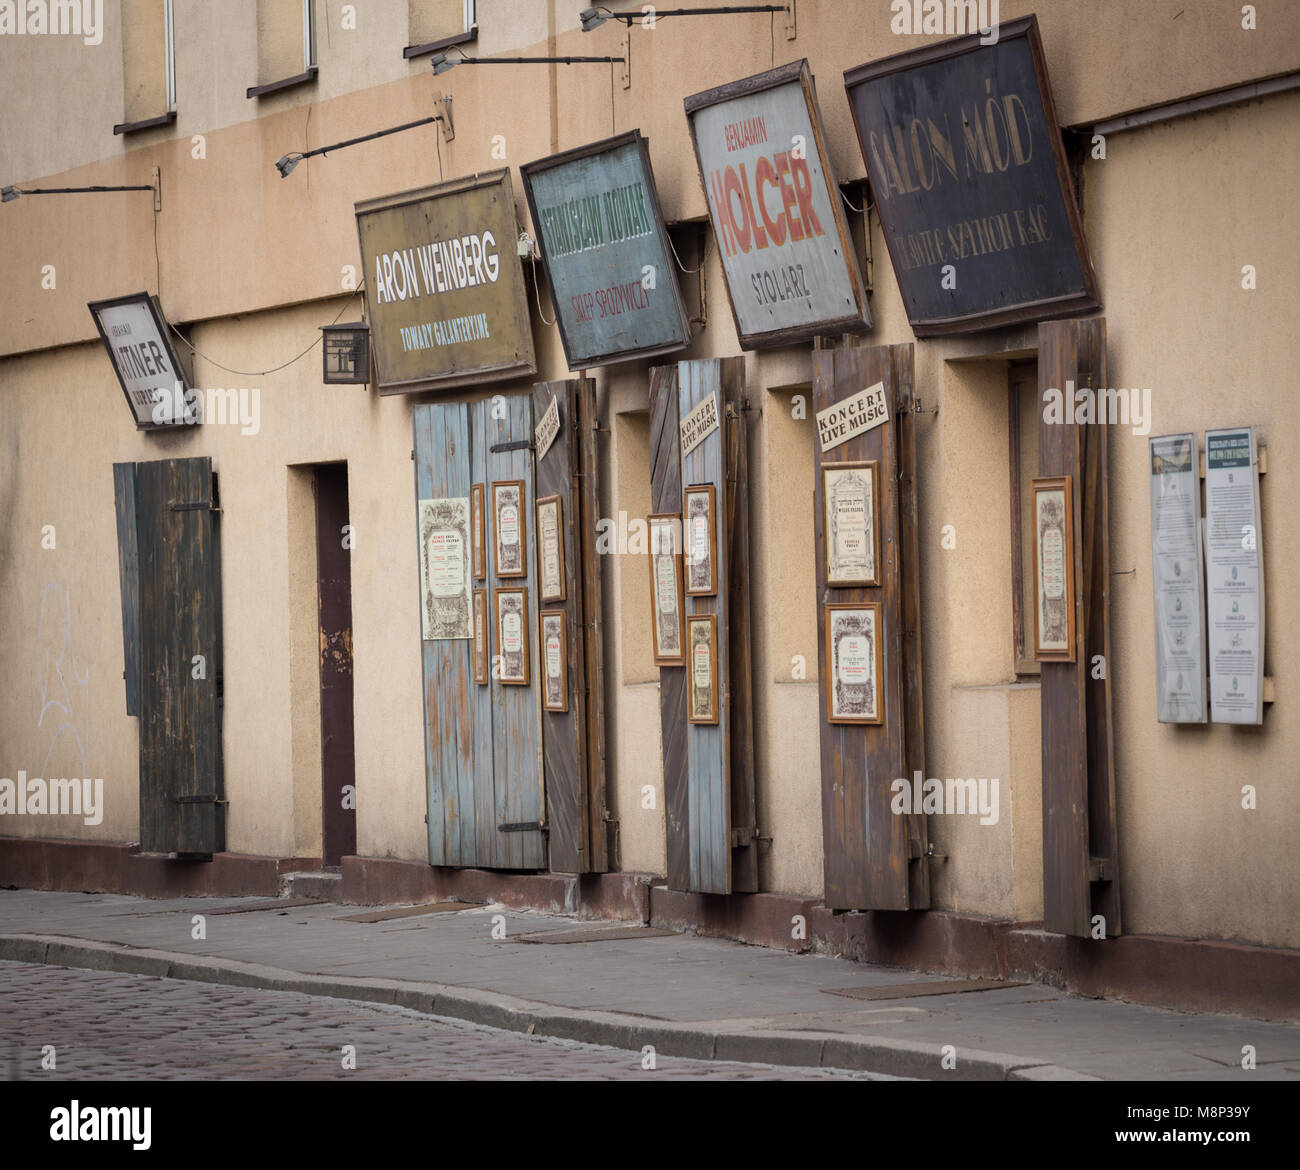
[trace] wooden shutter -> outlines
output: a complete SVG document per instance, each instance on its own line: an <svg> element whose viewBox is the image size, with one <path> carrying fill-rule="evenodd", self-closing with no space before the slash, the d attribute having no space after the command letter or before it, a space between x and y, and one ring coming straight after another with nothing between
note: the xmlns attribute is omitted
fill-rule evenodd
<svg viewBox="0 0 1300 1170"><path fill-rule="evenodd" d="M535 384L533 391L533 418L541 419L554 397L558 407L560 431L544 455L536 451L536 499L558 496L561 502L566 586L564 602L538 602L538 609L565 611L568 671L568 712L541 712L550 869L555 872L582 873L608 869L607 830L604 816L603 669L600 620L601 576L592 541L599 518L594 436L594 382L571 380ZM589 677L588 669L594 662L596 669Z"/></svg>
<svg viewBox="0 0 1300 1170"><path fill-rule="evenodd" d="M879 382L883 383L891 420L822 453L818 444L815 484L816 569L820 607L830 603L881 603L884 722L876 725L829 723L826 681L829 672L822 611L818 613L819 699L823 820L825 904L834 909L914 910L930 905L925 816L892 811L894 780L925 771L919 613L919 559L916 528L915 445L911 430L913 347L909 345L817 350L813 356L815 410L819 412ZM826 583L826 540L822 466L859 461L878 461L880 586L830 589Z"/></svg>
<svg viewBox="0 0 1300 1170"><path fill-rule="evenodd" d="M661 707L669 880L670 888L713 893L757 890L757 871L749 595L748 509L743 358L684 362L651 370L652 501L655 512L682 514L684 486L713 484L717 503L718 592L715 597L686 596L686 615L713 614L717 619L719 724L690 724L687 719L686 667L660 667ZM681 455L679 421L712 394L717 394L720 427L691 452Z"/></svg>
<svg viewBox="0 0 1300 1170"><path fill-rule="evenodd" d="M1062 394L1066 422L1048 421L1048 412L1040 410L1039 476L1071 475L1073 483L1076 641L1074 662L1041 661L1044 925L1047 930L1090 938L1093 914L1104 916L1107 937L1121 932L1118 877L1110 682L1108 498L1106 422L1076 425L1072 389L1106 387L1105 320L1098 318L1042 323L1039 328L1040 407L1049 388ZM1093 670L1098 658L1105 669Z"/></svg>
<svg viewBox="0 0 1300 1170"><path fill-rule="evenodd" d="M221 742L221 692L222 676L219 515L215 478L209 457L140 463L115 467L125 639L130 642L129 498L132 477L135 485L135 528L137 549L140 746L140 838L142 851L204 857L225 849L224 793ZM130 654L128 649L128 704L130 691Z"/></svg>
<svg viewBox="0 0 1300 1170"><path fill-rule="evenodd" d="M134 717L140 715L139 576L136 488L136 463L128 462L113 464L124 653L124 678L127 714Z"/></svg>
<svg viewBox="0 0 1300 1170"><path fill-rule="evenodd" d="M472 639L422 642L430 864L513 869L538 869L546 867L537 662L537 598L531 397L517 395L478 402L422 405L413 408L416 503L423 498L469 497L472 483L484 483L486 580L474 584L488 589L489 655L497 654L494 600L498 587L528 587L529 643L533 661L528 687L474 683ZM492 555L495 519L492 506L492 482L521 479L525 486L522 512L526 528L525 578L498 579Z"/></svg>

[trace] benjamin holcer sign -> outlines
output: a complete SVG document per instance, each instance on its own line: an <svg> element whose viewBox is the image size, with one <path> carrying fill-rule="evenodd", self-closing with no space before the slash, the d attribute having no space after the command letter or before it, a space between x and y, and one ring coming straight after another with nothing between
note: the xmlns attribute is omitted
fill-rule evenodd
<svg viewBox="0 0 1300 1170"><path fill-rule="evenodd" d="M677 351L689 344L690 328L660 210L646 145L639 131L634 131L525 165L521 172L569 367L573 369Z"/></svg>
<svg viewBox="0 0 1300 1170"><path fill-rule="evenodd" d="M685 106L742 348L795 344L815 336L867 331L871 322L838 188L825 145L821 119L807 62L800 61L687 98Z"/></svg>
<svg viewBox="0 0 1300 1170"><path fill-rule="evenodd" d="M388 394L488 383L536 372L524 277L516 246L518 227L508 169L355 204L379 391Z"/></svg>
<svg viewBox="0 0 1300 1170"><path fill-rule="evenodd" d="M997 44L984 45L978 34L929 45L848 71L845 80L880 219L909 318L917 337L963 332L1090 312L1101 306L1067 167L1034 17L1001 24Z"/></svg>

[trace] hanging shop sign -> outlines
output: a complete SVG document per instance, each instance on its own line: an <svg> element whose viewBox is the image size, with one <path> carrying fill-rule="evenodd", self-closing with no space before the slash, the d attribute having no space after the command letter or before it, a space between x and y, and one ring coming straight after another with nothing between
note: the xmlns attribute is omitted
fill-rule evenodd
<svg viewBox="0 0 1300 1170"><path fill-rule="evenodd" d="M355 204L355 208L379 391L386 394L440 389L493 382L535 373L535 358L523 271L515 243L518 227L509 173L506 169Z"/></svg>
<svg viewBox="0 0 1300 1170"><path fill-rule="evenodd" d="M884 58L845 73L845 81L880 220L912 327L918 337L967 332L1090 312L1101 306L1065 158L1035 17L1000 24L997 44L985 45L977 33Z"/></svg>
<svg viewBox="0 0 1300 1170"><path fill-rule="evenodd" d="M1208 588L1208 653L1211 717L1217 723L1260 724L1263 718L1264 590L1256 441L1253 426L1206 432L1205 535Z"/></svg>
<svg viewBox="0 0 1300 1170"><path fill-rule="evenodd" d="M690 328L655 188L646 141L637 130L527 164L521 173L569 368L574 369L673 352L689 344Z"/></svg>
<svg viewBox="0 0 1300 1170"><path fill-rule="evenodd" d="M1206 719L1205 607L1202 545L1200 535L1200 495L1194 433L1153 437L1149 440L1152 555L1155 612L1157 720L1168 723L1204 723Z"/></svg>
<svg viewBox="0 0 1300 1170"><path fill-rule="evenodd" d="M728 287L740 343L746 349L798 343L818 335L866 332L872 323L825 137L813 82L805 60L686 98L685 107Z"/></svg>
<svg viewBox="0 0 1300 1170"><path fill-rule="evenodd" d="M202 422L201 404L195 405L196 395L186 394L187 379L169 336L169 326L155 298L145 292L87 304L139 430L160 430L175 426Z"/></svg>

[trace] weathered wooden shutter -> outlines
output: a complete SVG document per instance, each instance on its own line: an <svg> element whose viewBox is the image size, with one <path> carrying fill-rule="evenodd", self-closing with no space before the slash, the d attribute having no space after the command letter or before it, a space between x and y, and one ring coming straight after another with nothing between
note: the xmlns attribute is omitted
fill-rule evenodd
<svg viewBox="0 0 1300 1170"><path fill-rule="evenodd" d="M564 610L567 630L568 712L541 711L550 870L571 873L602 871L609 867L604 797L603 690L603 652L601 648L601 570L593 548L598 515L594 433L594 382L571 380L535 384L533 392L534 418L541 419L554 398L557 404L561 430L545 453L535 452L537 500L557 495L561 502L566 586L564 602L538 602L538 609ZM589 679L588 667L594 663L597 671Z"/></svg>
<svg viewBox="0 0 1300 1170"><path fill-rule="evenodd" d="M743 358L692 361L650 370L652 504L656 513L682 514L684 486L713 484L717 502L718 593L714 597L686 596L686 615L711 614L717 616L719 724L705 725L688 723L686 667L660 666L661 710L669 888L714 893L757 890L757 864L749 594L749 543ZM685 456L681 452L679 420L716 392L721 427Z"/></svg>
<svg viewBox="0 0 1300 1170"><path fill-rule="evenodd" d="M131 714L133 684L140 721L140 837L142 851L203 857L225 849L224 787L221 740L222 632L219 505L209 457L114 465L115 497L118 525L128 710Z"/></svg>
<svg viewBox="0 0 1300 1170"><path fill-rule="evenodd" d="M124 653L124 677L126 700L126 714L137 717L140 712L139 581L139 564L136 495L136 464L131 462L113 464L119 564Z"/></svg>
<svg viewBox="0 0 1300 1170"><path fill-rule="evenodd" d="M1110 680L1107 442L1105 419L1082 425L1075 424L1072 388L1097 390L1106 386L1105 320L1096 318L1042 323L1039 328L1040 405L1049 389L1062 393L1066 422L1049 421L1049 412L1040 408L1039 476L1072 476L1076 631L1075 662L1041 661L1044 925L1047 930L1083 937L1092 936L1092 916L1103 916L1106 937L1121 932L1117 855Z"/></svg>
<svg viewBox="0 0 1300 1170"><path fill-rule="evenodd" d="M824 631L824 610L819 612L818 635L825 903L833 909L915 909L929 906L928 841L924 815L892 812L894 780L925 772L921 672L915 442L912 432L913 390L913 346L909 345L820 349L813 354L814 402L817 413L881 381L890 410L890 420L823 453L818 444L815 477L816 570L820 608L830 603L880 603L882 617L884 722L878 725L829 723L826 681L830 670ZM852 588L826 586L826 540L822 466L859 461L878 461L880 586Z"/></svg>
<svg viewBox="0 0 1300 1170"><path fill-rule="evenodd" d="M490 653L497 654L493 604L498 587L527 586L531 683L528 687L503 685L493 677L486 686L474 683L472 639L422 642L430 863L436 865L538 870L546 865L541 769L537 655L537 599L531 397L517 395L479 402L419 405L413 409L416 499L469 497L472 483L485 484L486 581L474 583L487 587ZM493 481L523 480L526 577L498 579L492 554L495 519L490 501Z"/></svg>

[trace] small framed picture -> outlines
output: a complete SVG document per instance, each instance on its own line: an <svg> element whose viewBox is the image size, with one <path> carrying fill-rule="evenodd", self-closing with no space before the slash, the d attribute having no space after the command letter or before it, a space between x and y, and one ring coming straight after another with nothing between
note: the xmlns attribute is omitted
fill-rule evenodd
<svg viewBox="0 0 1300 1170"><path fill-rule="evenodd" d="M1035 642L1034 658L1041 661L1076 661L1073 500L1071 476L1037 478L1032 480L1035 590L1034 622Z"/></svg>
<svg viewBox="0 0 1300 1170"><path fill-rule="evenodd" d="M482 579L486 577L485 536L484 486L481 482L471 486L471 525L472 574L475 579Z"/></svg>
<svg viewBox="0 0 1300 1170"><path fill-rule="evenodd" d="M681 516L669 514L656 514L647 517L650 538L649 557L652 606L652 639L655 664L661 666L681 666L685 664L683 582L681 543Z"/></svg>
<svg viewBox="0 0 1300 1170"><path fill-rule="evenodd" d="M489 682L489 652L486 607L487 603L487 590L482 588L478 588L473 591L473 632L474 676L476 684L485 685Z"/></svg>
<svg viewBox="0 0 1300 1170"><path fill-rule="evenodd" d="M511 578L528 576L525 558L526 538L524 503L524 480L495 481L492 485L492 504L494 516L494 567L497 578Z"/></svg>
<svg viewBox="0 0 1300 1170"><path fill-rule="evenodd" d="M878 510L879 465L877 461L832 463L822 466L824 513L826 586L838 588L881 585Z"/></svg>
<svg viewBox="0 0 1300 1170"><path fill-rule="evenodd" d="M569 711L568 692L567 640L566 616L564 610L545 610L540 613L542 667L543 675L543 710L551 712L563 713Z"/></svg>
<svg viewBox="0 0 1300 1170"><path fill-rule="evenodd" d="M828 604L825 609L827 719L832 723L882 724L884 720L882 696L883 658L882 635L882 606L878 603L859 604Z"/></svg>
<svg viewBox="0 0 1300 1170"><path fill-rule="evenodd" d="M688 486L684 493L683 537L684 541L686 592L688 596L715 596L718 588L716 513L715 487L710 484Z"/></svg>
<svg viewBox="0 0 1300 1170"><path fill-rule="evenodd" d="M526 587L499 588L495 594L497 637L496 641L500 665L498 680L503 685L530 685L530 658L528 608L528 591Z"/></svg>
<svg viewBox="0 0 1300 1170"><path fill-rule="evenodd" d="M547 603L566 600L563 515L562 499L558 494L539 499L536 504L537 530L538 585L540 603Z"/></svg>
<svg viewBox="0 0 1300 1170"><path fill-rule="evenodd" d="M688 721L693 724L719 724L718 697L717 634L716 615L689 615L686 620L689 651L688 676Z"/></svg>

